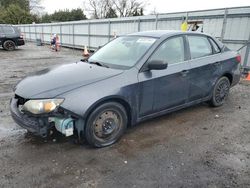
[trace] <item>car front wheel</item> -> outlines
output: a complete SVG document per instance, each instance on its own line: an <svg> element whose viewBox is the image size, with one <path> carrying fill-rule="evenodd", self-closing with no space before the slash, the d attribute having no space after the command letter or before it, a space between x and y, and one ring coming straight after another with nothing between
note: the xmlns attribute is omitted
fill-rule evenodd
<svg viewBox="0 0 250 188"><path fill-rule="evenodd" d="M212 95L212 99L211 97L210 103L212 106L217 107L223 105L225 101L228 96L230 88L230 82L228 78L226 77L221 77L216 83L213 90Z"/></svg>
<svg viewBox="0 0 250 188"><path fill-rule="evenodd" d="M103 147L108 146L114 143L119 140L125 131L127 127L128 120L126 111L124 107L120 104L115 102L109 102L101 105L94 110L90 115L87 120L85 130L85 137L88 143L93 146L96 147Z"/></svg>
<svg viewBox="0 0 250 188"><path fill-rule="evenodd" d="M16 50L15 49L15 44L12 40L8 40L3 43L3 48L8 51Z"/></svg>

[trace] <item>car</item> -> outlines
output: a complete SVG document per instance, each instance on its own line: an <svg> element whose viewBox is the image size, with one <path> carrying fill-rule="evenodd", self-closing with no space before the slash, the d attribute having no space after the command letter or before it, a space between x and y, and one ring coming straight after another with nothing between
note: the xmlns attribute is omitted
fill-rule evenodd
<svg viewBox="0 0 250 188"><path fill-rule="evenodd" d="M12 51L16 49L17 46L20 46L25 44L25 42L23 36L20 31L17 27L11 25L1 24L0 25L0 44L4 49L8 51Z"/></svg>
<svg viewBox="0 0 250 188"><path fill-rule="evenodd" d="M108 146L118 141L129 126L133 126L145 120L165 114L203 102L207 102L216 107L224 104L231 88L240 81L240 66L241 56L236 52L232 51L216 39L209 35L195 32L187 32L158 30L134 33L119 37L106 44L97 51L85 62L72 63L46 69L30 75L17 84L14 90L15 94L11 100L10 107L12 116L15 121L30 132L45 137L54 129L66 136L76 135L80 140L84 139L94 147L103 147Z"/></svg>

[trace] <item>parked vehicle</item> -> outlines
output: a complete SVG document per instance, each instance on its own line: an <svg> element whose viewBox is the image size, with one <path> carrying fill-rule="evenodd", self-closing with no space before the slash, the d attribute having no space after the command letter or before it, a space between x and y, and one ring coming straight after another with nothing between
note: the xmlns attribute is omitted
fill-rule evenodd
<svg viewBox="0 0 250 188"><path fill-rule="evenodd" d="M139 122L199 103L207 101L214 107L223 105L229 93L230 88L238 83L240 78L240 57L237 52L232 51L216 39L208 35L194 32L167 31L148 31L131 34L117 38L104 46L92 55L87 62L79 62L46 69L28 76L15 87L15 95L11 100L11 113L13 118L19 125L36 134L46 137L53 128L67 136L78 135L79 139L86 138L87 142L95 147L101 147L108 146L116 142L123 134L128 126L133 126Z"/></svg>
<svg viewBox="0 0 250 188"><path fill-rule="evenodd" d="M18 46L24 45L25 43L22 35L20 31L17 27L9 25L1 24L0 25L0 44L5 50L9 51L16 50L14 49Z"/></svg>

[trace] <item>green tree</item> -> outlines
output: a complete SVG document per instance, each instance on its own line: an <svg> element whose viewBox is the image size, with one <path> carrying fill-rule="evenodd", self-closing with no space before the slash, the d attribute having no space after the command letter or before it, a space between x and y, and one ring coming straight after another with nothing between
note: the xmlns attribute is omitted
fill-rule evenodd
<svg viewBox="0 0 250 188"><path fill-rule="evenodd" d="M68 9L64 10L55 11L54 13L49 15L50 14L44 14L46 15L42 16L41 21L42 23L55 22L73 21L79 20L83 20L87 19L86 16L82 10L83 9L77 8L79 9L72 9L70 12Z"/></svg>
<svg viewBox="0 0 250 188"><path fill-rule="evenodd" d="M0 3L1 7L6 8L7 8L11 5L15 5L19 6L22 10L29 11L29 0L0 0Z"/></svg>
<svg viewBox="0 0 250 188"><path fill-rule="evenodd" d="M51 21L51 16L50 15L46 13L46 14L41 17L41 22L44 23L50 23Z"/></svg>
<svg viewBox="0 0 250 188"><path fill-rule="evenodd" d="M28 12L18 6L19 5L12 4L2 12L2 19L4 23L11 24L22 24L26 23L31 22L32 17Z"/></svg>
<svg viewBox="0 0 250 188"><path fill-rule="evenodd" d="M79 9L72 9L70 13L71 14L71 18L72 22L74 20L82 20L87 19L86 15L84 15L84 13L82 9L78 8Z"/></svg>
<svg viewBox="0 0 250 188"><path fill-rule="evenodd" d="M7 24L23 24L35 22L39 22L40 20L38 16L34 14L31 13L30 4L31 1L33 6L34 6L39 4L40 0L0 0L0 23Z"/></svg>

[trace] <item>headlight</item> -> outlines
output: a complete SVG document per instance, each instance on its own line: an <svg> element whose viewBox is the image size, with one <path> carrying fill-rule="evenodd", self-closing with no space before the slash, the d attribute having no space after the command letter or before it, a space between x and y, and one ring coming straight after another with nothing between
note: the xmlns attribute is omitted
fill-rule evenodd
<svg viewBox="0 0 250 188"><path fill-rule="evenodd" d="M52 112L54 110L65 100L63 99L44 99L42 100L30 100L28 101L24 104L23 109L26 111L28 111L34 114L40 114Z"/></svg>

